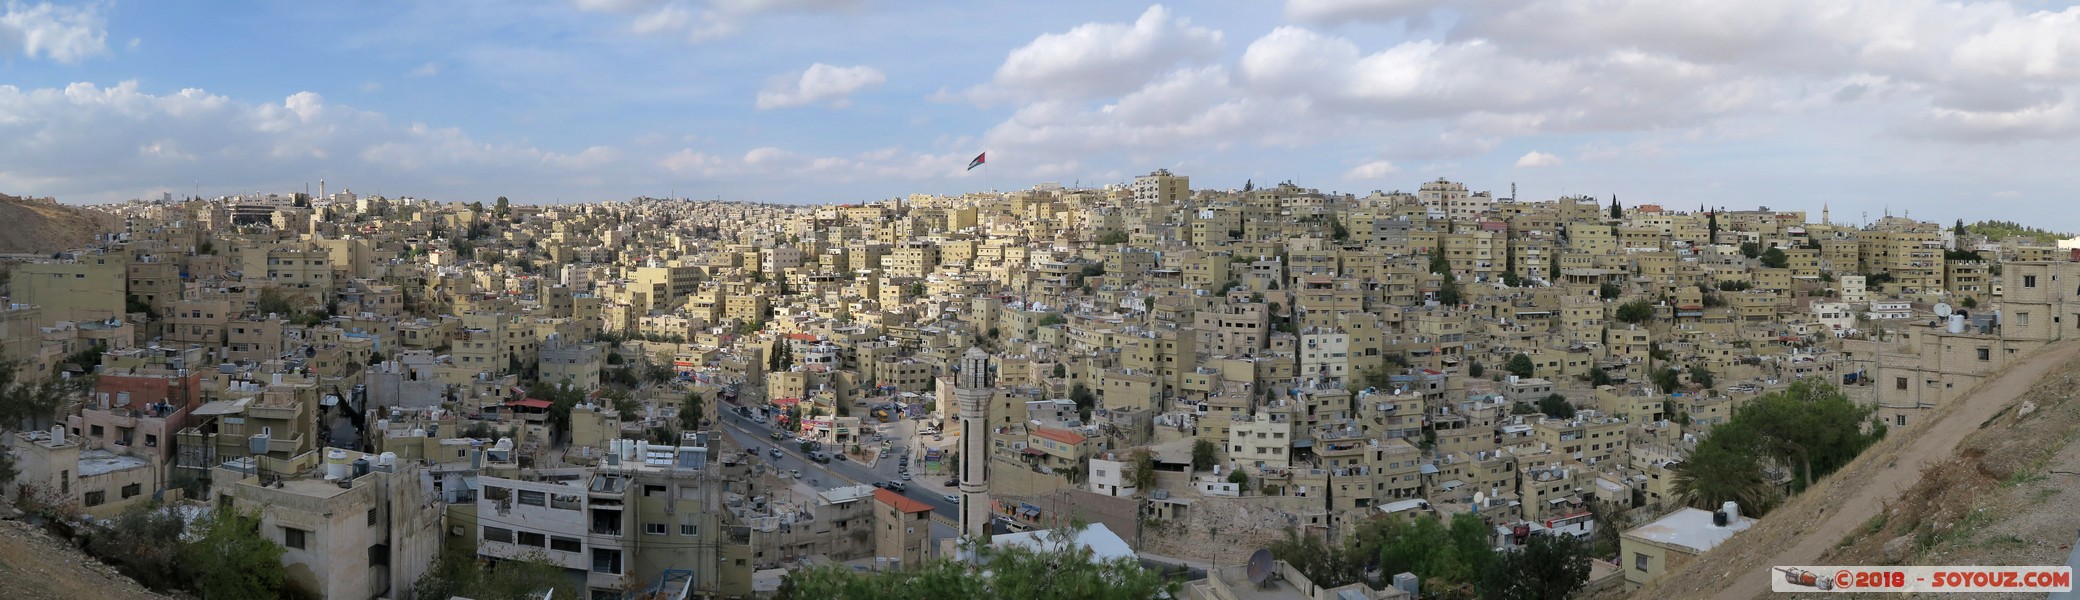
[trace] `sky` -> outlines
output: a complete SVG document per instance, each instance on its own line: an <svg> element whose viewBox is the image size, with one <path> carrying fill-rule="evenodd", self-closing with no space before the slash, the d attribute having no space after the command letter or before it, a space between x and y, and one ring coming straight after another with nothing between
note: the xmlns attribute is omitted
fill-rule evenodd
<svg viewBox="0 0 2080 600"><path fill-rule="evenodd" d="M909 194L1021 189L1039 183L1111 185L1160 168L1191 176L1194 187L1223 189L1285 181L1326 191L1410 190L1439 176L1528 201L1580 194L1662 206L1801 209L1853 224L1889 213L1930 220L1999 219L2080 232L2080 210L2067 209L2080 167L2080 7L2039 1L1837 0L1201 0L1162 5L1112 1L630 0L299 3L183 0L58 3L6 0L0 19L0 192L90 203L174 195L326 190L465 201L507 196L521 202L620 200L641 195L800 203L869 201ZM987 167L965 170L971 157L988 151Z"/></svg>

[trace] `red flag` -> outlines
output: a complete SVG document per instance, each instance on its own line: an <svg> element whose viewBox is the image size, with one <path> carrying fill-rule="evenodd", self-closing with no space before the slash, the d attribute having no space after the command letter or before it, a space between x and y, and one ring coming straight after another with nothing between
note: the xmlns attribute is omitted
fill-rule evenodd
<svg viewBox="0 0 2080 600"><path fill-rule="evenodd" d="M986 163L985 162L986 152L980 153L967 165L967 170L971 170Z"/></svg>

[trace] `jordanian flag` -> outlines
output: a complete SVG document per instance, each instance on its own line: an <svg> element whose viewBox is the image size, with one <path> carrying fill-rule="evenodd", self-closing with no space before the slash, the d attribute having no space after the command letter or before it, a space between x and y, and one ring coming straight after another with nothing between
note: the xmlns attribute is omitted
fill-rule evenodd
<svg viewBox="0 0 2080 600"><path fill-rule="evenodd" d="M986 163L985 162L986 152L977 155L967 166L967 170L971 170Z"/></svg>

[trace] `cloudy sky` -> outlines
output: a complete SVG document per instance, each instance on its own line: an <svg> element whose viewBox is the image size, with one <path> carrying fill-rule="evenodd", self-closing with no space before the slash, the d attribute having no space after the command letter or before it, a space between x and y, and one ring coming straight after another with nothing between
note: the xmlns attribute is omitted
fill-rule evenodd
<svg viewBox="0 0 2080 600"><path fill-rule="evenodd" d="M0 191L95 203L170 192L296 191L325 178L330 189L465 201L504 195L526 201L619 199L642 194L789 202L857 202L908 193L1020 188L1039 182L1115 183L1160 167L1191 175L1195 186L1226 188L1284 180L1338 192L1408 189L1437 176L1532 200L1578 193L1668 205L1832 209L1841 222L1891 211L1929 219L2003 218L2080 231L2066 194L2080 185L2080 9L2057 3L1811 0L1207 0L1184 3L836 0L625 0L326 3L133 1L74 4L6 0L0 20ZM987 149L989 167L964 172L968 159Z"/></svg>

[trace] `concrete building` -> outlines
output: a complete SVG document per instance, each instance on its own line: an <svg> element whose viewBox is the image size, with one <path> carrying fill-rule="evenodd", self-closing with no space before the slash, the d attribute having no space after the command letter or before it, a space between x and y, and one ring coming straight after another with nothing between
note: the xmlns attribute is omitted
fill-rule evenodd
<svg viewBox="0 0 2080 600"><path fill-rule="evenodd" d="M1680 570L1682 566L1754 524L1754 519L1740 515L1737 504L1728 501L1717 512L1685 507L1654 521L1623 532L1620 539L1620 558L1623 564L1627 589L1637 589L1657 579L1664 574Z"/></svg>
<svg viewBox="0 0 2080 600"><path fill-rule="evenodd" d="M260 535L283 546L289 584L323 599L348 600L410 597L412 585L430 567L441 548L443 503L434 494L432 479L424 476L419 462L400 461L393 455L373 455L328 447L283 460L263 456L232 461L219 467L218 506L260 513Z"/></svg>

